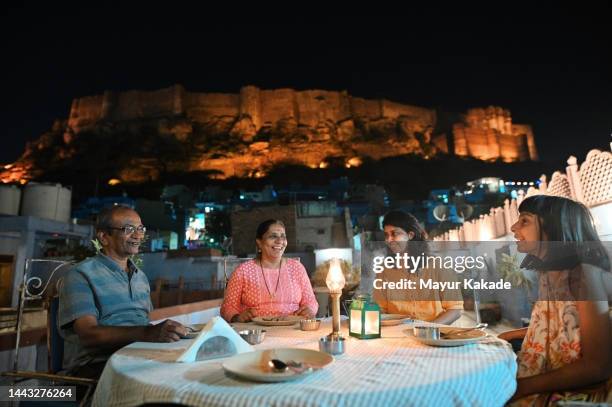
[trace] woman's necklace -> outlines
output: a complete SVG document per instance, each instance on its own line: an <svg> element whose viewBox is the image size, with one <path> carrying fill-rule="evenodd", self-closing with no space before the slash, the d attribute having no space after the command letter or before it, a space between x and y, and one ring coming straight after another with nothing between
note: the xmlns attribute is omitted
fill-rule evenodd
<svg viewBox="0 0 612 407"><path fill-rule="evenodd" d="M276 286L273 294L269 289L266 278L264 273L263 266L263 261L260 259L259 261L263 279L267 290L271 299L274 299L278 289L282 264L282 258L280 259L277 279Z"/></svg>

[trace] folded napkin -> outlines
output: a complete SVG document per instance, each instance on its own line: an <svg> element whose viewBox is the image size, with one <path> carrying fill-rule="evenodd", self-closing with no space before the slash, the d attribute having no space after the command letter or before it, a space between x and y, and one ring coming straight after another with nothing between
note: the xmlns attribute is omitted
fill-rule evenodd
<svg viewBox="0 0 612 407"><path fill-rule="evenodd" d="M201 360L211 359L230 356L234 354L249 352L254 351L253 347L240 337L238 333L223 319L217 316L212 318L204 327L188 348L177 358L177 362L193 362Z"/></svg>

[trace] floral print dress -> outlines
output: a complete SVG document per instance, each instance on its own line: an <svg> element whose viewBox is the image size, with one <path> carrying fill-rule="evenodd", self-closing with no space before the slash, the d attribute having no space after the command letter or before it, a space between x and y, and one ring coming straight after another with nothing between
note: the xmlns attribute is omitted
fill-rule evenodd
<svg viewBox="0 0 612 407"><path fill-rule="evenodd" d="M574 362L581 357L581 341L580 324L578 310L569 290L569 276L572 271L551 271L540 273L539 287L541 300L535 303L531 316L531 320L518 357L518 378L528 377L548 372ZM559 400L592 401L592 394L582 394L565 392L550 394L535 394L516 401L511 405L524 406L550 405Z"/></svg>
<svg viewBox="0 0 612 407"><path fill-rule="evenodd" d="M527 331L518 360L519 366L518 377L527 377L553 370L575 361L580 358L580 338L579 317L575 300L557 300L557 298L568 299L568 291L563 291L562 286L568 287L567 282L567 272L545 272L540 275L540 298L544 299L535 303L532 313L530 324Z"/></svg>

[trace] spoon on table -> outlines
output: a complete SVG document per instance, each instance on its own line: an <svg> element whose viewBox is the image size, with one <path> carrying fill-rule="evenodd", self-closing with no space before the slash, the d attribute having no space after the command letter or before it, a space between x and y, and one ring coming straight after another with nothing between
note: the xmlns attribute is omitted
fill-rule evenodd
<svg viewBox="0 0 612 407"><path fill-rule="evenodd" d="M463 329L456 329L451 331L443 332L440 333L441 337L446 337L455 335L459 334L463 334L469 332L471 332L477 330L481 330L487 327L489 325L485 323L481 323L476 326L471 328Z"/></svg>
<svg viewBox="0 0 612 407"><path fill-rule="evenodd" d="M311 372L317 369L309 365L305 365L304 363L291 360L284 362L280 360L276 359L271 359L268 363L269 367L276 373L281 373L286 372L290 367L295 373L300 373Z"/></svg>
<svg viewBox="0 0 612 407"><path fill-rule="evenodd" d="M275 372L278 373L282 373L287 371L289 367L286 363L278 359L271 359L268 363L269 367Z"/></svg>

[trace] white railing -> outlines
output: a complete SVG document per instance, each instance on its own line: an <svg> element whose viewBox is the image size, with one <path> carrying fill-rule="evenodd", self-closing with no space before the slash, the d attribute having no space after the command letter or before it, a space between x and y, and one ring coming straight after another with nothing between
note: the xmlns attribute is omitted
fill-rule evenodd
<svg viewBox="0 0 612 407"><path fill-rule="evenodd" d="M531 187L526 191L520 190L516 199L506 200L503 207L492 208L488 214L482 215L477 219L465 222L462 226L435 237L435 241L476 241L503 240L511 234L510 227L518 218L518 207L523 199L532 195L543 194L566 197L577 201L592 209L596 223L604 219L597 219L600 213L611 211L605 211L593 210L607 204L612 205L612 153L595 149L589 152L584 162L579 166L576 157L570 156L567 162L565 173L558 171L552 174L549 184L544 174L540 178L540 184L538 189Z"/></svg>

